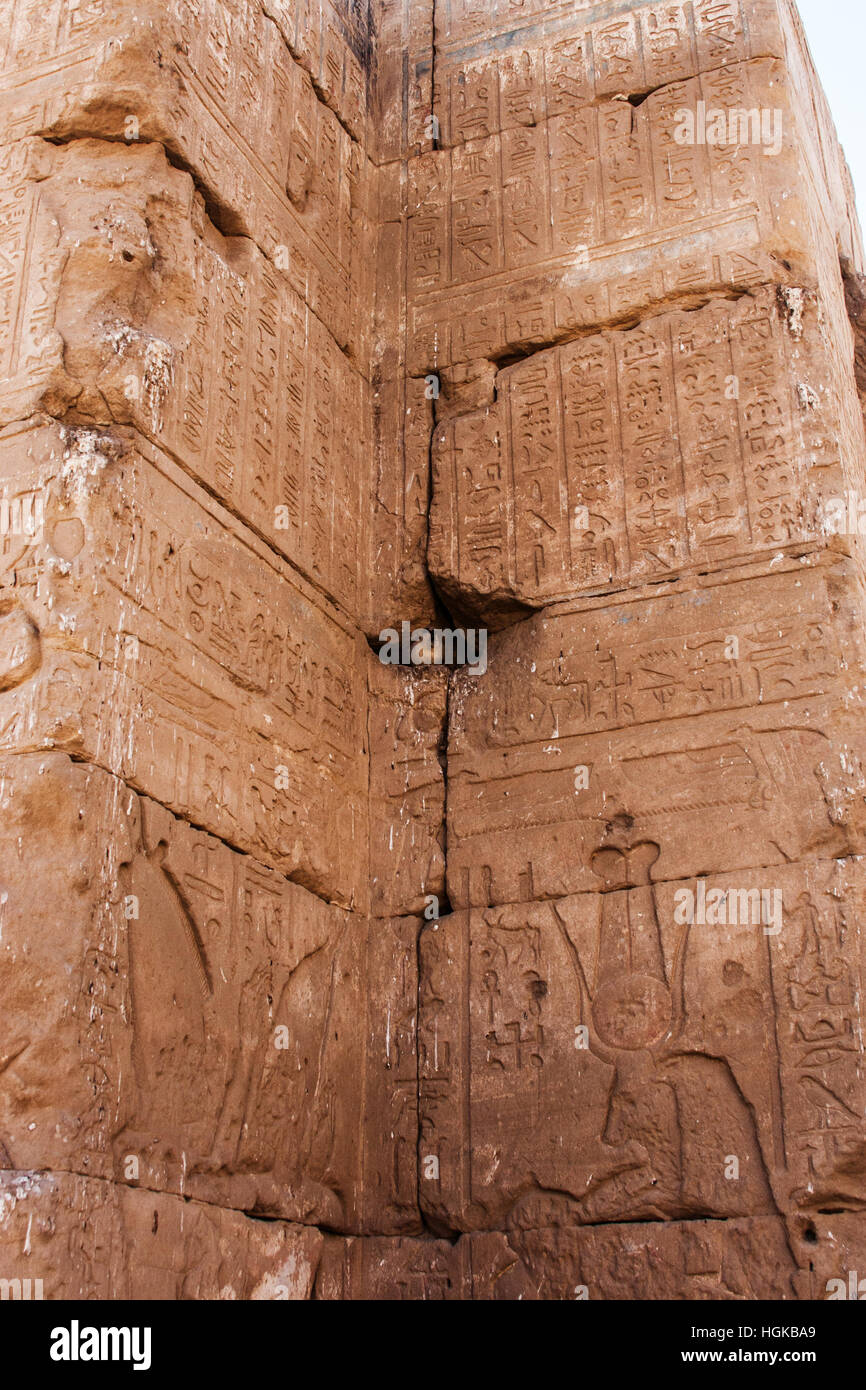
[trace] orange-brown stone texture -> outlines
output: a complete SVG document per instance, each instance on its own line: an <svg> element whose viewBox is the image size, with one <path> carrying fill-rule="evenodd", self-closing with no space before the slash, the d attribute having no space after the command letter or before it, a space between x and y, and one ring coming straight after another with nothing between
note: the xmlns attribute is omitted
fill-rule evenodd
<svg viewBox="0 0 866 1390"><path fill-rule="evenodd" d="M866 1264L866 720L866 283L850 179L790 0L0 0L0 1281L38 1281L46 1299L819 1299Z"/></svg>

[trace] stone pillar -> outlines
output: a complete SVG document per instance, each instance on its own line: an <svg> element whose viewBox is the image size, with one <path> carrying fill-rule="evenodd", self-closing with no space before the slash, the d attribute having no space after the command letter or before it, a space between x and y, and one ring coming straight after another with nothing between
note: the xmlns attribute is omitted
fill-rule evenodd
<svg viewBox="0 0 866 1390"><path fill-rule="evenodd" d="M27 3L5 7L0 105L0 424L2 555L0 602L0 706L3 825L0 831L0 1163L3 1188L0 1278L41 1277L45 1297L309 1297L328 1230L393 1236L423 1230L417 1199L417 937L427 892L444 892L443 777L439 756L446 674L385 670L369 643L376 186L367 143L372 34L365 6L234 3Z"/></svg>
<svg viewBox="0 0 866 1390"><path fill-rule="evenodd" d="M454 616L493 629L486 676L457 675L450 692L447 885L454 915L423 932L420 1023L422 1211L440 1236L463 1231L473 1253L460 1278L471 1297L816 1297L863 1262L864 1098L861 1042L864 618L861 529L864 451L849 314L863 263L850 183L792 4L746 4L529 6L436 4L432 71L437 147L405 128L407 370L440 379L432 453L429 571Z"/></svg>

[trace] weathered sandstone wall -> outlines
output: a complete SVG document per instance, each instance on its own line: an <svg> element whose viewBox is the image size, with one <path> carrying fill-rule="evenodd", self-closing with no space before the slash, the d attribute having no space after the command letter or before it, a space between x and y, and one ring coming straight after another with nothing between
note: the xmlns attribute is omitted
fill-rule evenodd
<svg viewBox="0 0 866 1390"><path fill-rule="evenodd" d="M791 0L0 0L0 1278L42 1278L47 1298L814 1298L866 1261L866 1061L862 1043L866 890L866 589L859 521L866 480L863 257L850 182ZM489 631L486 672L381 663L380 633L403 625Z"/></svg>

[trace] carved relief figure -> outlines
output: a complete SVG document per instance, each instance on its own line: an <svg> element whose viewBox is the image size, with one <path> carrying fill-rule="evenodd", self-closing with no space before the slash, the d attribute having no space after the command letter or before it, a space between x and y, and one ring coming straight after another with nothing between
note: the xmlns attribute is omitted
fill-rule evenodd
<svg viewBox="0 0 866 1390"><path fill-rule="evenodd" d="M684 984L689 926L681 930L670 972L665 963L652 870L660 851L655 842L618 843L611 839L595 852L591 865L603 884L598 965L593 989L559 912L553 907L578 982L581 1021L589 1025L589 1045L594 1055L611 1067L613 1072L601 1144L589 1157L590 1165L580 1197L581 1219L591 1221L750 1214L775 1210L752 1113L725 1060L686 1049L682 1041L686 1020Z"/></svg>
<svg viewBox="0 0 866 1390"><path fill-rule="evenodd" d="M210 972L199 930L182 890L166 862L168 844L165 838L148 835L147 808L135 798L130 798L130 855L121 867L121 878L131 914L127 922L134 1086L133 1112L127 1129L117 1139L123 1150L191 1163L208 1151L212 1138L207 1123L224 1083ZM166 1096L171 1096L171 1109L167 1126Z"/></svg>

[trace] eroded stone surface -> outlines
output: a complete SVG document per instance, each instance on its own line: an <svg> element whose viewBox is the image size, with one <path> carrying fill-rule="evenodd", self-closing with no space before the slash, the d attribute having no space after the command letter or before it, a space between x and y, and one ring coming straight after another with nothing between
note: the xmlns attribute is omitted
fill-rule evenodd
<svg viewBox="0 0 866 1390"><path fill-rule="evenodd" d="M369 719L371 779L371 900L373 913L420 913L428 907L432 896L439 902L445 895L445 785L443 733L446 718L447 672L434 670L419 675L376 663L371 664Z"/></svg>
<svg viewBox="0 0 866 1390"><path fill-rule="evenodd" d="M505 1231L464 1235L454 1244L438 1240L326 1239L316 1283L317 1299L569 1301L668 1299L727 1301L812 1299L824 1297L828 1283L840 1280L847 1288L863 1252L863 1229L857 1218L844 1215L788 1224L775 1216L743 1220L621 1224L593 1227L569 1225L564 1207L554 1198L529 1194L519 1215Z"/></svg>
<svg viewBox="0 0 866 1390"><path fill-rule="evenodd" d="M636 109L626 99L589 107L578 116L551 116L544 125L490 136L419 157L410 165L408 282L411 296L410 361L423 371L480 358L497 360L616 319L624 322L648 306L717 290L722 285L748 286L785 275L782 260L809 266L808 247L818 233L818 213L798 187L799 154L792 111L778 108L781 65L761 60L736 69L723 69L654 94ZM734 162L728 149L676 143L679 110L696 110L700 101L711 109L780 110L783 147L775 160L754 144L744 145Z"/></svg>
<svg viewBox="0 0 866 1390"><path fill-rule="evenodd" d="M284 36L292 24L287 5L244 0L171 3L92 3L84 8L56 0L48 6L18 2L5 38L5 74L0 84L0 139L7 144L30 134L65 140L88 134L112 141L161 143L196 179L224 230L253 237L268 255L282 260L292 282L339 341L359 348L368 291L361 288L372 267L365 246L367 163L362 147L315 91L311 75L339 108L352 110L352 124L363 118L365 80L351 46L327 16L334 13L329 0L295 18L297 36L309 36L305 65L293 58ZM311 51L322 40L318 61Z"/></svg>
<svg viewBox="0 0 866 1390"><path fill-rule="evenodd" d="M593 3L513 4L474 5L447 0L436 12L441 144L449 146L504 130L532 127L551 116L573 115L592 100L644 96L659 88L687 80L702 71L784 52L781 16L774 0L760 0L749 5L702 0L689 7L683 4L644 4L612 16Z"/></svg>
<svg viewBox="0 0 866 1390"><path fill-rule="evenodd" d="M0 1172L0 1250L6 1279L31 1282L22 1292L23 1297L55 1299L137 1300L141 1299L300 1300L311 1298L324 1238L313 1227L256 1221L235 1212L174 1197L64 1173Z"/></svg>
<svg viewBox="0 0 866 1390"><path fill-rule="evenodd" d="M0 1150L5 1168L69 1170L253 1212L346 1229L399 1230L417 1228L415 1164L416 1103L415 1024L418 920L377 920L339 910L93 768L51 752L6 761L2 771L4 884L2 950L4 1083L0 1097ZM45 848L37 863L15 851L32 833ZM27 901L35 872L43 886L36 905ZM55 929L58 902L64 901L64 931ZM66 987L45 992L47 982L61 979Z"/></svg>
<svg viewBox="0 0 866 1390"><path fill-rule="evenodd" d="M31 140L11 147L7 157L8 197L16 210L3 238L10 266L5 298L4 372L0 380L0 422L6 424L42 410L88 425L131 424L150 437L354 617L358 614L365 571L369 486L368 385L283 272L245 237L222 237L211 224L190 177L170 165L161 146L81 141L59 148Z"/></svg>
<svg viewBox="0 0 866 1390"><path fill-rule="evenodd" d="M0 51L0 1280L39 1281L46 1298L595 1299L822 1299L865 1267L866 1148L862 1021L864 810L863 258L849 179L791 0L441 0L11 1ZM390 663L384 630L482 628L485 659L462 673ZM721 111L727 139L683 138L683 120Z"/></svg>
<svg viewBox="0 0 866 1390"><path fill-rule="evenodd" d="M591 863L610 823L624 822L639 836L660 846L656 878L668 881L704 873L789 863L809 856L840 857L863 849L862 637L859 583L852 564L803 560L751 578L716 576L693 590L617 602L599 600L581 609L547 613L496 637L486 680L458 676L450 705L448 888L454 904L486 905L557 897L601 887Z"/></svg>
<svg viewBox="0 0 866 1390"><path fill-rule="evenodd" d="M45 521L36 533L6 536L7 646L5 749L62 748L107 769L230 843L253 853L330 900L365 910L368 895L366 683L374 659L362 638L247 529L194 488L167 455L118 432L50 427L3 436L9 498L37 498ZM15 665L19 625L32 627L33 662Z"/></svg>

